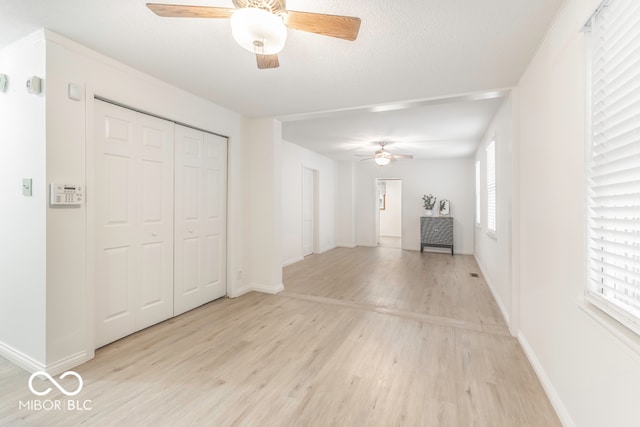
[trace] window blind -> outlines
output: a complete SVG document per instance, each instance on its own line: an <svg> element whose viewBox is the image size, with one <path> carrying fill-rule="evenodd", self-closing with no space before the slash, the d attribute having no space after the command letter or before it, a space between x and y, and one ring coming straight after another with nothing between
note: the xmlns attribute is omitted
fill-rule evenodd
<svg viewBox="0 0 640 427"><path fill-rule="evenodd" d="M588 279L587 299L592 303L640 335L640 48L640 3L636 0L612 0L605 3L590 21L591 93L591 118L587 168L587 231Z"/></svg>
<svg viewBox="0 0 640 427"><path fill-rule="evenodd" d="M476 218L476 224L481 224L481 196L480 192L481 186L480 180L481 174L481 165L479 160L475 164L475 195L476 199L475 200L476 204L475 208Z"/></svg>
<svg viewBox="0 0 640 427"><path fill-rule="evenodd" d="M486 148L487 162L487 228L490 233L495 234L496 232L496 161L495 140L492 140Z"/></svg>

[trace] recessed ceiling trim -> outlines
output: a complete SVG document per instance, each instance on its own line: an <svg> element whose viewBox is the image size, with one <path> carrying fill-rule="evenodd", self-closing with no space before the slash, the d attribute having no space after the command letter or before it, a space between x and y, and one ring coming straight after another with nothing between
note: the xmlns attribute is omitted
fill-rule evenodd
<svg viewBox="0 0 640 427"><path fill-rule="evenodd" d="M304 120L326 118L350 112L359 112L363 111L374 112L384 112L422 107L432 105L437 105L456 102L473 101L478 101L507 97L513 88L502 88L488 91L474 92L448 96L431 98L415 99L391 103L379 104L357 107L298 114L281 116L275 118L281 122L288 122Z"/></svg>

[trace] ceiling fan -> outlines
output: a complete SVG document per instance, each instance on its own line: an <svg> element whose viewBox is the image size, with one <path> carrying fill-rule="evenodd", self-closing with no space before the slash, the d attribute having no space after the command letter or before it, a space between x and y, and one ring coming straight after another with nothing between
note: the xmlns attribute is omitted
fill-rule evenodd
<svg viewBox="0 0 640 427"><path fill-rule="evenodd" d="M393 154L386 150L385 146L389 144L388 142L379 142L380 149L376 150L373 156L369 155L355 155L358 156L365 156L365 158L360 161L364 161L374 159L375 163L381 166L384 166L390 163L391 160L398 159L412 159L414 155L407 155Z"/></svg>
<svg viewBox="0 0 640 427"><path fill-rule="evenodd" d="M361 22L360 18L354 17L305 12L292 11L286 10L285 0L233 0L234 8L147 3L147 7L156 14L163 17L204 18L230 18L233 37L239 45L256 55L258 68L262 69L275 68L279 66L278 54L284 46L289 28L352 41L356 40Z"/></svg>

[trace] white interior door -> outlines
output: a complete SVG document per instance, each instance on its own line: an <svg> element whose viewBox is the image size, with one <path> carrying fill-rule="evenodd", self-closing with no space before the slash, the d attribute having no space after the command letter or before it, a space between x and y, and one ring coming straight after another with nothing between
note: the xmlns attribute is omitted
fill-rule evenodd
<svg viewBox="0 0 640 427"><path fill-rule="evenodd" d="M314 225L313 221L314 213L314 174L313 170L307 168L303 168L302 208L302 215L303 233L302 231L303 242L302 247L304 257L313 253L314 241Z"/></svg>
<svg viewBox="0 0 640 427"><path fill-rule="evenodd" d="M175 263L174 296L174 316L225 295L226 291L226 161L227 139L176 124L175 129L176 150L175 181L176 194L175 201Z"/></svg>
<svg viewBox="0 0 640 427"><path fill-rule="evenodd" d="M96 101L94 166L95 182L93 194L88 194L95 206L96 220L95 280L96 348L173 316L173 123L145 115L100 101Z"/></svg>

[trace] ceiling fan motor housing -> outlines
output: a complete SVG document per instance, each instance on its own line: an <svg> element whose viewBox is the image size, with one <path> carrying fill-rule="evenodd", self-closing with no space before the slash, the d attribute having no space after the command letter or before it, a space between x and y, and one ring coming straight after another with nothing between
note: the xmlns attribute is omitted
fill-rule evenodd
<svg viewBox="0 0 640 427"><path fill-rule="evenodd" d="M233 4L237 9L248 8L256 8L266 10L271 13L279 16L283 16L286 12L286 0L233 0Z"/></svg>

